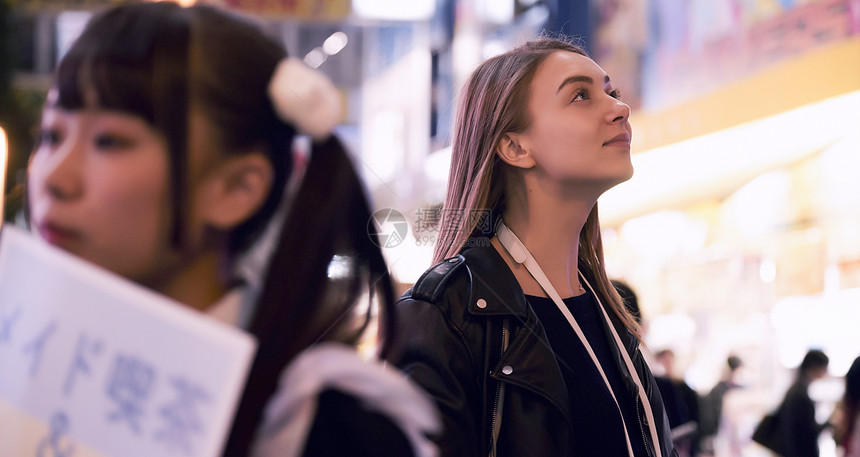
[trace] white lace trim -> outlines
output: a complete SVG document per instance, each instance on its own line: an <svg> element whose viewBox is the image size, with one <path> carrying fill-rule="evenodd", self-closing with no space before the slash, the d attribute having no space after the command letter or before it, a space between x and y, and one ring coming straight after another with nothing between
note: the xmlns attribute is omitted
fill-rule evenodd
<svg viewBox="0 0 860 457"><path fill-rule="evenodd" d="M300 455L316 414L318 397L322 391L332 388L356 398L368 409L385 414L399 427L412 444L416 457L435 457L439 454L435 445L425 435L439 432L441 426L434 405L423 393L396 369L388 369L384 364L363 360L352 347L335 343L322 343L303 352L291 363L282 376L279 390L266 406L263 423L253 453L254 457L294 457Z"/></svg>

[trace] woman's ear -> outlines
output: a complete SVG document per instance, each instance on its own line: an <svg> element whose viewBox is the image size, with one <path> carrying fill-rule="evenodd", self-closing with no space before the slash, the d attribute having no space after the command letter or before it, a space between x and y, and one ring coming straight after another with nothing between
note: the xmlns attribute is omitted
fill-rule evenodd
<svg viewBox="0 0 860 457"><path fill-rule="evenodd" d="M512 166L525 169L531 168L535 166L535 162L529 151L524 145L524 139L522 135L512 132L508 132L503 135L496 146L496 153L503 161Z"/></svg>
<svg viewBox="0 0 860 457"><path fill-rule="evenodd" d="M214 170L208 179L203 192L200 194L203 220L210 226L224 230L228 230L239 225L256 213L266 200L271 190L274 174L270 161L260 152L253 152L234 156L227 159Z"/></svg>

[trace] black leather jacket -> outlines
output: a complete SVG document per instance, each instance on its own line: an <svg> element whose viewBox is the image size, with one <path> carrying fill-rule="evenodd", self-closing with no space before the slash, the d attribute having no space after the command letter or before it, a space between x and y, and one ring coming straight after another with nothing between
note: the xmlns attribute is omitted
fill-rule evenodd
<svg viewBox="0 0 860 457"><path fill-rule="evenodd" d="M544 330L507 264L487 241L484 247L471 248L430 268L397 303L397 333L386 358L400 368L435 398L443 419L444 431L437 441L443 456L463 456L486 457L490 449L497 394L500 383L506 383L500 435L497 451L499 456L572 456L572 440L590 438L577 435L571 426L571 414L589 414L571 411L566 386L553 354L547 345ZM638 341L618 320L615 326L635 364L652 406L660 437L660 445L663 457L677 457L659 392L638 348ZM651 455L654 455L645 417L636 389L617 348L613 345L617 362L640 412L639 422ZM509 332L509 345L502 355L503 331Z"/></svg>

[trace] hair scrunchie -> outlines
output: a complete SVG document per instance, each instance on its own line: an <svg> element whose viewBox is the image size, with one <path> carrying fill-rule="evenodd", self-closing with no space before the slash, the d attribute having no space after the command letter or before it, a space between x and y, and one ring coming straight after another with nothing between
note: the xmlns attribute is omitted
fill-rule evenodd
<svg viewBox="0 0 860 457"><path fill-rule="evenodd" d="M268 93L278 116L282 121L294 125L299 131L316 139L326 138L342 118L342 103L338 91L331 81L322 73L309 67L296 58L285 58L278 65L269 83Z"/></svg>

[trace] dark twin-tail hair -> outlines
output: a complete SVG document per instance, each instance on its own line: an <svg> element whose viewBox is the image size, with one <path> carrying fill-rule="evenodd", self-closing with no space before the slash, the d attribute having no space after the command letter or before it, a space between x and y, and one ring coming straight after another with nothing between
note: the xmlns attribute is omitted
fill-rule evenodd
<svg viewBox="0 0 860 457"><path fill-rule="evenodd" d="M283 369L295 355L318 341L331 340L355 343L371 319L369 314L362 316L359 326L349 325L356 317L351 315L358 295L369 291L372 299L377 294L380 307L380 334L391 336L394 330L392 318L393 288L377 241L368 234L367 227L371 213L360 182L349 158L336 138L332 137L315 146L303 183L293 203L265 278L265 283L250 330L258 338L259 348L254 360L224 455L229 456L245 455L252 442L266 404L276 390ZM345 284L336 284L326 275L331 259L340 252L352 256L355 273ZM387 339L382 339L383 354Z"/></svg>

